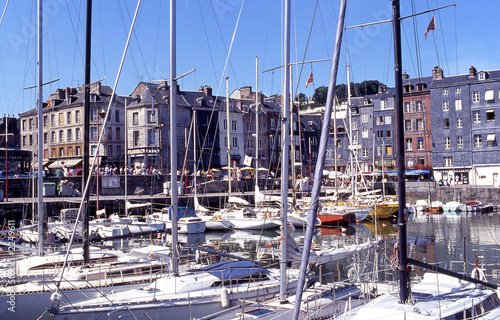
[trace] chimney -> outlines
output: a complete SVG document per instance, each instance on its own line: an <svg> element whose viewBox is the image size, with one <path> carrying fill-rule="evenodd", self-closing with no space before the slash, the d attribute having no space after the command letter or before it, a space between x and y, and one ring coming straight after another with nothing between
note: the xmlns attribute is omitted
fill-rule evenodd
<svg viewBox="0 0 500 320"><path fill-rule="evenodd" d="M443 78L443 70L437 66L435 66L432 71L433 76L433 80L442 80Z"/></svg>
<svg viewBox="0 0 500 320"><path fill-rule="evenodd" d="M403 80L407 80L410 79L410 75L405 72L404 72L402 76Z"/></svg>
<svg viewBox="0 0 500 320"><path fill-rule="evenodd" d="M252 87L250 86L245 86L240 89L241 97L243 99L252 99Z"/></svg>
<svg viewBox="0 0 500 320"><path fill-rule="evenodd" d="M204 92L206 96L211 97L212 97L212 90L211 86L206 85L202 87L201 86L199 91Z"/></svg>
<svg viewBox="0 0 500 320"><path fill-rule="evenodd" d="M386 85L384 84L379 84L378 89L378 93L384 93L382 92L386 91Z"/></svg>
<svg viewBox="0 0 500 320"><path fill-rule="evenodd" d="M475 67L473 66L472 65L469 69L469 78L474 78L476 75L477 71Z"/></svg>

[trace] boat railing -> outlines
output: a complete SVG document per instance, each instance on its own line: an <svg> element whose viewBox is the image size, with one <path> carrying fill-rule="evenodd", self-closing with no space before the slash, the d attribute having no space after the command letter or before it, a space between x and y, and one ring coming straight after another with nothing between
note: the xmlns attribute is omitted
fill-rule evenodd
<svg viewBox="0 0 500 320"><path fill-rule="evenodd" d="M124 319L128 317L132 317L133 319L137 319L137 317L135 316L142 315L148 318L146 319L152 320L150 316L145 312L133 313L129 307L122 307L107 313L108 319L111 320L111 316L115 313L124 311L128 311L130 313L128 314L121 315L116 319Z"/></svg>

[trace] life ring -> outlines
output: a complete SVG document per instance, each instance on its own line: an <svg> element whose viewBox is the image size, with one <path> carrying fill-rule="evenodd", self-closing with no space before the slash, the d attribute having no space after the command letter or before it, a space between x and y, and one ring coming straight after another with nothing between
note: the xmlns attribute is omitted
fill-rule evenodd
<svg viewBox="0 0 500 320"><path fill-rule="evenodd" d="M269 219L271 216L271 212L270 211L266 211L266 215Z"/></svg>
<svg viewBox="0 0 500 320"><path fill-rule="evenodd" d="M483 270L479 268L474 268L471 273L471 277L482 281L486 281L486 277Z"/></svg>

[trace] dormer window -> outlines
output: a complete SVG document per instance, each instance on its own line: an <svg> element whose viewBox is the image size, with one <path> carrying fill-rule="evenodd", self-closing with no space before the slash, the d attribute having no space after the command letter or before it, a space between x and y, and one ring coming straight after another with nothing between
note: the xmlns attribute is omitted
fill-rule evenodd
<svg viewBox="0 0 500 320"><path fill-rule="evenodd" d="M481 71L480 73L479 71L478 78L480 80L485 80L487 77L487 73L483 71Z"/></svg>

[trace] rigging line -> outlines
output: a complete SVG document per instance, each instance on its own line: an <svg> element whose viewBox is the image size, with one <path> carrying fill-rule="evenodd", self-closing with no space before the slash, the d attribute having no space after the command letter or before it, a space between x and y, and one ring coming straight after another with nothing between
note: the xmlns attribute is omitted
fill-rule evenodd
<svg viewBox="0 0 500 320"><path fill-rule="evenodd" d="M420 79L422 78L422 65L420 51L418 27L418 23L415 15L414 15L416 11L415 6L415 2L416 1L412 0L412 13L413 27L414 37L415 53L417 68L416 70L417 74L417 78Z"/></svg>
<svg viewBox="0 0 500 320"><path fill-rule="evenodd" d="M7 1L4 8L2 15L0 19L0 27L2 23L6 12L9 1L10 0L7 0Z"/></svg>
<svg viewBox="0 0 500 320"><path fill-rule="evenodd" d="M77 20L77 24L76 28L74 23L70 9L68 3L66 6L67 11L70 22L75 38L75 39L79 39L79 30L83 29L80 18L81 16L81 11L77 10L77 9L74 2L73 4L75 12L79 11L79 14L77 14L78 19ZM80 46L80 42L79 41L75 41L76 44L74 49L73 60L73 70L78 69L74 66L76 66L76 58L78 52L80 54L80 58L83 62L83 54ZM73 83L74 79L74 73L72 73L71 83Z"/></svg>
<svg viewBox="0 0 500 320"><path fill-rule="evenodd" d="M100 27L101 41L102 51L101 49L102 55L102 62L103 68L102 66L103 71L103 75L105 75L107 74L106 69L106 58L104 42L105 37L104 39L103 29L104 31L103 23L102 23L104 19L102 19L102 13L101 6L98 6L99 13L100 19L99 18ZM98 78L102 78L99 74L99 70L101 69L96 67ZM101 4L101 2L98 3Z"/></svg>
<svg viewBox="0 0 500 320"><path fill-rule="evenodd" d="M444 34L443 29L442 21L440 13L440 10L438 10L437 13L439 18L438 21L440 32L443 43L444 58L445 58L448 76L450 74L450 70L448 62L447 52L446 47ZM436 0L436 4L438 4L438 0Z"/></svg>
<svg viewBox="0 0 500 320"><path fill-rule="evenodd" d="M406 30L405 25L406 24L402 23L401 24L402 33L404 34L404 39L406 46L407 52L404 53L407 53L409 55L409 59L411 62L413 69L416 70L416 71L418 75L418 66L415 65L415 60L412 54L411 46L410 45L408 41L409 37Z"/></svg>
<svg viewBox="0 0 500 320"><path fill-rule="evenodd" d="M271 21L274 20L267 17L266 18L267 22L267 26L266 31L264 43L264 53L262 57L260 59L262 60L262 64L264 67L266 60L266 56L268 45L269 33ZM274 2L270 1L267 1L268 7L268 8L265 12L267 13L272 12L271 9L271 4ZM263 77L263 79L259 81L261 82L261 87L264 88L265 86L265 77ZM271 94L273 90L271 86Z"/></svg>
<svg viewBox="0 0 500 320"><path fill-rule="evenodd" d="M158 10L158 19L156 35L156 39L154 48L153 63L156 64L157 60L158 46L159 40L159 36L161 32L160 29L160 23L162 15L162 7L163 1L160 1L160 6ZM156 67L153 67L152 70L152 76L154 80L157 76L158 77L162 75L156 75L155 73ZM161 74L161 69L160 72Z"/></svg>
<svg viewBox="0 0 500 320"><path fill-rule="evenodd" d="M135 75L138 80L138 81L142 81L143 79L139 74L135 57L134 51L132 49L130 53L131 57L131 60L135 74ZM120 0L116 0L116 2L118 5L118 10L122 24L122 27L125 32L126 32L127 29L126 26L127 25L125 19L123 11Z"/></svg>
<svg viewBox="0 0 500 320"><path fill-rule="evenodd" d="M219 22L217 18L214 19L218 28L219 32L220 33L222 42L227 53L226 59L220 81L219 85L219 89L225 76L226 72L227 64L229 63L235 79L234 79L237 85L238 88L239 86L238 81L236 77L236 72L235 72L230 59L230 54L232 50L232 46L233 46L236 33L239 23L241 17L242 11L245 1L246 0L243 0L241 4L236 23L231 40L231 42L228 50L224 40L223 36L222 38L222 33ZM209 2L215 17L215 10L213 4L213 2Z"/></svg>
<svg viewBox="0 0 500 320"><path fill-rule="evenodd" d="M456 73L458 76L459 72L458 57L458 44L457 27L457 20L456 7L455 5L454 12L454 18L455 36L455 48L456 66Z"/></svg>
<svg viewBox="0 0 500 320"><path fill-rule="evenodd" d="M205 36L205 38L207 42L207 46L213 71L215 83L217 83L217 74L214 61L213 54L211 48L209 39L205 22L204 17L205 16L201 9L201 7L200 0L198 0L198 7L200 10L200 16L202 23L203 29ZM218 97L218 93L217 91L217 95Z"/></svg>
<svg viewBox="0 0 500 320"><path fill-rule="evenodd" d="M306 60L306 55L308 50L311 37L314 24L314 22L318 6L319 0L317 0L316 3L312 18L310 27L308 35L304 52L302 60L302 62L300 65L300 72L298 73L296 85L295 92L298 92L299 88L300 79L302 74L305 58ZM312 71L312 62L311 64L311 73Z"/></svg>
<svg viewBox="0 0 500 320"><path fill-rule="evenodd" d="M139 9L140 8L141 0L138 0L136 10L130 28L118 70L107 110L109 111L112 106L113 101L116 93L116 90L123 66L124 62L129 46ZM60 274L60 278L58 284L58 288L63 278L64 272L67 265L71 247L75 238L76 230L79 225L75 223L72 232L65 258ZM83 211L83 207L85 199L85 196L82 196L82 200L80 203L77 216L76 221L80 220ZM83 190L82 195L88 194L90 185L92 179L89 178L85 183ZM97 143L97 150L99 149L102 143L105 132L106 131L102 130ZM97 161L97 154L95 154L92 162L90 172L91 172L95 169ZM103 126L107 126L106 125L111 112L107 112L103 122Z"/></svg>
<svg viewBox="0 0 500 320"><path fill-rule="evenodd" d="M144 55L142 50L142 46L138 44L140 43L136 33L134 29L133 31L133 35L137 48L139 52L139 57L142 62L143 66L144 73L145 73L148 80L149 81L151 81L153 78L151 76L144 58ZM127 4L127 1L124 2L126 10L125 12L128 14L128 17L130 21L131 19L129 12ZM140 10L138 14L139 16L140 14Z"/></svg>
<svg viewBox="0 0 500 320"><path fill-rule="evenodd" d="M191 12L189 9L190 7L188 3L188 0L186 0L186 6L188 21L192 21L196 20L191 16ZM191 46L191 50L193 61L193 65L196 69L196 60L195 49L193 45ZM194 39L195 38L193 34L192 28L192 24L190 22L188 25L189 35L190 33L190 39ZM197 73L195 73L194 76L194 84L196 88L197 78Z"/></svg>

